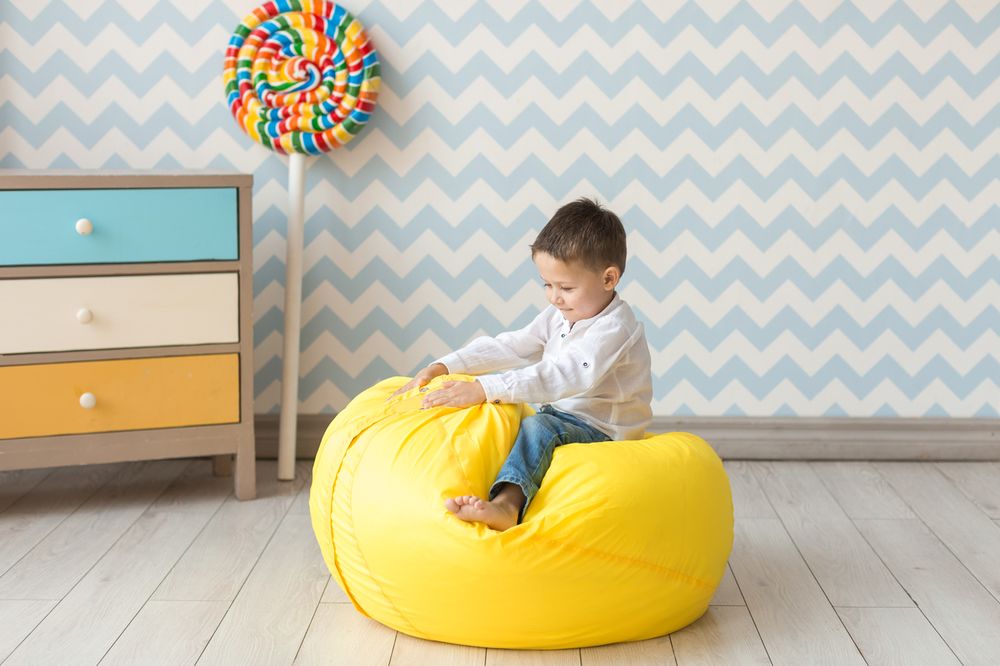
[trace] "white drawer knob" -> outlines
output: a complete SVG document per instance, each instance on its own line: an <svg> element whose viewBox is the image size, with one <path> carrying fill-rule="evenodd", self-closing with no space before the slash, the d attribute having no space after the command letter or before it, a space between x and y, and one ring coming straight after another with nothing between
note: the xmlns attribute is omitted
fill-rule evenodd
<svg viewBox="0 0 1000 666"><path fill-rule="evenodd" d="M79 400L80 406L86 409L93 409L96 405L96 397L93 393L85 392L80 396Z"/></svg>
<svg viewBox="0 0 1000 666"><path fill-rule="evenodd" d="M93 318L93 312L87 308L82 308L77 311L76 316L77 320L82 324L86 324L91 322Z"/></svg>
<svg viewBox="0 0 1000 666"><path fill-rule="evenodd" d="M81 218L77 220L75 227L76 231L79 235L89 235L93 230L93 224L90 219L85 218Z"/></svg>

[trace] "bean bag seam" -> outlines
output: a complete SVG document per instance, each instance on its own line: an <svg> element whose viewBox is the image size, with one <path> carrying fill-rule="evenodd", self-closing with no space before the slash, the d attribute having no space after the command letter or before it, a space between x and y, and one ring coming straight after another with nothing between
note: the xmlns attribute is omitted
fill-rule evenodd
<svg viewBox="0 0 1000 666"><path fill-rule="evenodd" d="M330 542L333 553L333 562L344 591L355 607L367 617L372 617L362 607L351 592L346 578L340 566L333 525L334 506L337 486L342 468L348 452L354 445L356 438L372 424L367 424L353 434L340 457L336 472L333 476L329 497L330 497L329 513L330 519L327 521L329 525Z"/></svg>
<svg viewBox="0 0 1000 666"><path fill-rule="evenodd" d="M536 533L531 536L533 540L550 544L554 546L574 551L595 557L626 563L646 568L703 588L714 590L716 586L711 584L700 578L683 573L673 569L642 560L635 559L580 545L549 537L545 537Z"/></svg>
<svg viewBox="0 0 1000 666"><path fill-rule="evenodd" d="M403 614L383 588L372 571L360 540L355 538L357 545L357 552L370 580L375 584L385 600L397 614L400 619L411 629L414 635L422 634L408 617ZM357 473L352 476L350 491L351 502L349 502L350 512L351 532L357 535L357 530L354 509L354 498L353 494ZM362 451L355 467L356 470L360 468L371 447L365 447ZM381 416L356 434L348 448L353 448L354 443L361 433L386 415L384 410ZM345 455L341 460L341 466L346 455L346 450ZM366 616L371 617L367 612Z"/></svg>

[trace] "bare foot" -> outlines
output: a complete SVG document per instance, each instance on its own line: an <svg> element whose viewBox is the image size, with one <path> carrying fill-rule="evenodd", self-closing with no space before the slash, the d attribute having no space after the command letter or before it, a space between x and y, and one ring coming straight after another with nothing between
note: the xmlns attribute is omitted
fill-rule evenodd
<svg viewBox="0 0 1000 666"><path fill-rule="evenodd" d="M510 503L498 497L491 501L485 501L475 496L467 495L450 498L445 501L446 508L462 520L469 522L482 522L494 530L503 531L517 524L519 508Z"/></svg>

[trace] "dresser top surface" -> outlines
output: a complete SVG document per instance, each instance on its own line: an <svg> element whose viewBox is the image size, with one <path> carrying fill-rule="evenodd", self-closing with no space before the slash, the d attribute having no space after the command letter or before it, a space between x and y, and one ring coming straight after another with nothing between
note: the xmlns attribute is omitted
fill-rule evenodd
<svg viewBox="0 0 1000 666"><path fill-rule="evenodd" d="M142 170L46 170L0 169L0 189L74 189L119 188L220 187L248 187L252 185L253 175L235 172L200 170L170 171Z"/></svg>

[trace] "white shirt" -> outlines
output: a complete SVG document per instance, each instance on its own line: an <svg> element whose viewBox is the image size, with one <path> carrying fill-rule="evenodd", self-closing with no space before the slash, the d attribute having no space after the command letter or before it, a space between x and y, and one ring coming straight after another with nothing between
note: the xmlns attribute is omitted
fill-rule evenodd
<svg viewBox="0 0 1000 666"><path fill-rule="evenodd" d="M569 324L557 308L550 305L523 329L477 338L464 347L438 360L452 373L480 375L478 379L490 402L549 403L554 408L574 415L616 440L641 439L651 420L652 387L649 352L642 323L637 320L631 308L615 293L610 304L594 317Z"/></svg>

